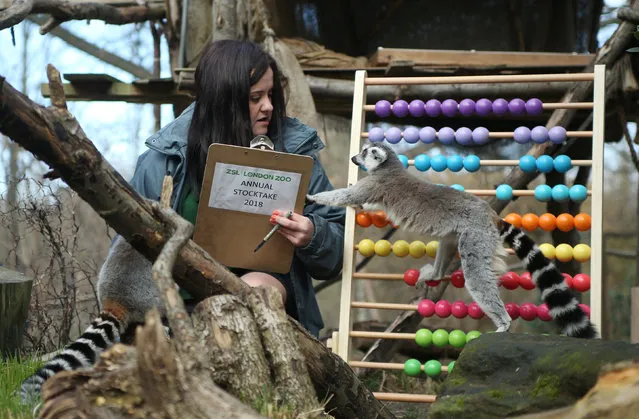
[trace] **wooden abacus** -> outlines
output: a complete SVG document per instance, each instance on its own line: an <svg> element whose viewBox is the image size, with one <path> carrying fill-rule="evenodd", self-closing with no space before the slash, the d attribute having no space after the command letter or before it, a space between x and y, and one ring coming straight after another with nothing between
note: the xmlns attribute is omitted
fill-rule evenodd
<svg viewBox="0 0 639 419"><path fill-rule="evenodd" d="M592 160L573 160L573 166L591 166L591 187L586 194L591 200L591 212L590 299L589 304L591 320L601 334L602 324L602 231L604 128L605 66L596 64L592 73L525 75L457 76L431 77L368 77L367 71L357 71L355 76L349 156L355 155L360 151L362 138L369 138L370 133L363 130L367 112L376 111L376 105L366 104L367 86L374 85L455 84L484 83L504 83L583 82L592 83L593 102L553 103L543 103L543 109L592 109L592 131L565 131L565 137L592 138ZM417 306L405 304L353 302L352 297L353 279L366 280L401 280L403 275L378 273L354 273L354 260L357 247L354 241L357 209L349 207L346 212L346 220L339 324L338 331L334 332L329 343L333 351L353 367L366 368L403 369L402 364L382 363L372 363L350 360L349 356L352 337L395 339L414 339L416 334L406 333L400 334L352 331L351 308L374 308L408 310L416 310ZM380 400L424 402L433 402L436 397L432 395L418 395L391 393L373 393ZM348 185L356 184L359 177L359 167L349 164ZM511 189L505 199L510 199L514 196L537 196L535 191ZM483 165L514 166L520 162L514 160L486 160ZM466 190L479 196L499 196L499 192L494 190ZM488 138L514 138L513 132L488 132ZM415 162L405 160L405 166ZM405 100L402 106L406 109Z"/></svg>

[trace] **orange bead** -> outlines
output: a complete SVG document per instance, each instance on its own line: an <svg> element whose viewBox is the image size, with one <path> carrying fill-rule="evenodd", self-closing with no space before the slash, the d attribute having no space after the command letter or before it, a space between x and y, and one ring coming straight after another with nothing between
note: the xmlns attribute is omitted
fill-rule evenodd
<svg viewBox="0 0 639 419"><path fill-rule="evenodd" d="M368 212L362 211L357 213L356 218L356 223L360 226L365 228L371 226L373 221L371 216Z"/></svg>
<svg viewBox="0 0 639 419"><path fill-rule="evenodd" d="M568 232L574 228L574 218L571 214L567 213L563 213L556 217L556 224L558 229L564 232Z"/></svg>
<svg viewBox="0 0 639 419"><path fill-rule="evenodd" d="M556 227L556 218L553 214L549 213L545 213L540 216L539 217L539 226L542 230L547 231L551 231L555 229Z"/></svg>
<svg viewBox="0 0 639 419"><path fill-rule="evenodd" d="M385 227L388 223L389 222L387 218L387 216L385 212L380 210L381 211L375 211L375 212L371 214L372 220L373 225L374 225L379 228Z"/></svg>
<svg viewBox="0 0 639 419"><path fill-rule="evenodd" d="M522 225L524 229L528 231L532 231L536 229L538 226L539 221L539 217L535 214L531 213L526 213L522 218Z"/></svg>
<svg viewBox="0 0 639 419"><path fill-rule="evenodd" d="M522 222L522 218L519 214L515 213L509 213L504 219L504 220L517 228L521 228Z"/></svg>
<svg viewBox="0 0 639 419"><path fill-rule="evenodd" d="M577 230L582 231L586 231L590 229L591 227L591 218L592 217L587 214L583 213L580 213L574 216L574 226Z"/></svg>

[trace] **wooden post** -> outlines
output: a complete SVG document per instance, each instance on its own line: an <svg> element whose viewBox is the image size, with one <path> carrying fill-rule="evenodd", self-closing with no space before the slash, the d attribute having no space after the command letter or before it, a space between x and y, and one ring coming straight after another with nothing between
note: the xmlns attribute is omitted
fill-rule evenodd
<svg viewBox="0 0 639 419"><path fill-rule="evenodd" d="M631 290L631 343L639 343L639 287L632 287Z"/></svg>
<svg viewBox="0 0 639 419"><path fill-rule="evenodd" d="M29 308L32 284L32 279L20 273L0 266L0 352L3 358L16 355L20 349L21 345Z"/></svg>

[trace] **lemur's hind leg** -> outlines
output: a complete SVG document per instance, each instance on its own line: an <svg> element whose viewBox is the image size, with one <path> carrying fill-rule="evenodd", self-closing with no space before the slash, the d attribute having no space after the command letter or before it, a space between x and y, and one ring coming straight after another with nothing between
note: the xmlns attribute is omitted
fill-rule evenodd
<svg viewBox="0 0 639 419"><path fill-rule="evenodd" d="M441 238L439 242L434 265L428 264L423 266L420 270L419 278L415 286L419 289L423 289L426 285L426 281L443 278L445 274L446 269L454 258L456 254L458 244L456 236L451 234L451 235Z"/></svg>
<svg viewBox="0 0 639 419"><path fill-rule="evenodd" d="M471 296L484 312L493 322L497 328L496 332L506 332L510 329L511 319L499 294L497 274L493 270L497 245L502 246L498 235L481 235L476 232L463 232L459 238L459 250L461 258L461 263L465 279L465 286Z"/></svg>

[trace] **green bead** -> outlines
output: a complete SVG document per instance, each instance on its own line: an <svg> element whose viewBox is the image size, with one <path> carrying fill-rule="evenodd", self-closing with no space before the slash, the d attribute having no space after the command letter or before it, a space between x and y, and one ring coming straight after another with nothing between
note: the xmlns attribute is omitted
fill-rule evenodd
<svg viewBox="0 0 639 419"><path fill-rule="evenodd" d="M426 374L430 377L436 377L440 375L441 371L441 364L439 361L435 360L431 360L427 362L426 362L424 366L424 370Z"/></svg>
<svg viewBox="0 0 639 419"><path fill-rule="evenodd" d="M430 330L421 328L417 331L415 337L415 343L421 347L427 347L431 345L433 340L433 334Z"/></svg>
<svg viewBox="0 0 639 419"><path fill-rule="evenodd" d="M419 375L421 371L421 364L418 360L414 359L408 359L404 364L404 372L409 376L414 377Z"/></svg>
<svg viewBox="0 0 639 419"><path fill-rule="evenodd" d="M450 332L449 337L449 341L450 345L456 348L462 348L466 343L466 335L463 331L459 330L454 330Z"/></svg>
<svg viewBox="0 0 639 419"><path fill-rule="evenodd" d="M434 345L440 347L446 346L448 344L449 336L448 332L446 330L442 329L438 329L433 333L432 340Z"/></svg>
<svg viewBox="0 0 639 419"><path fill-rule="evenodd" d="M452 371L455 364L455 361L451 361L448 365L448 370L446 371L450 374Z"/></svg>
<svg viewBox="0 0 639 419"><path fill-rule="evenodd" d="M471 330L473 331L469 331L466 335L466 343L470 342L472 340L481 336L481 334L480 332L476 330Z"/></svg>

